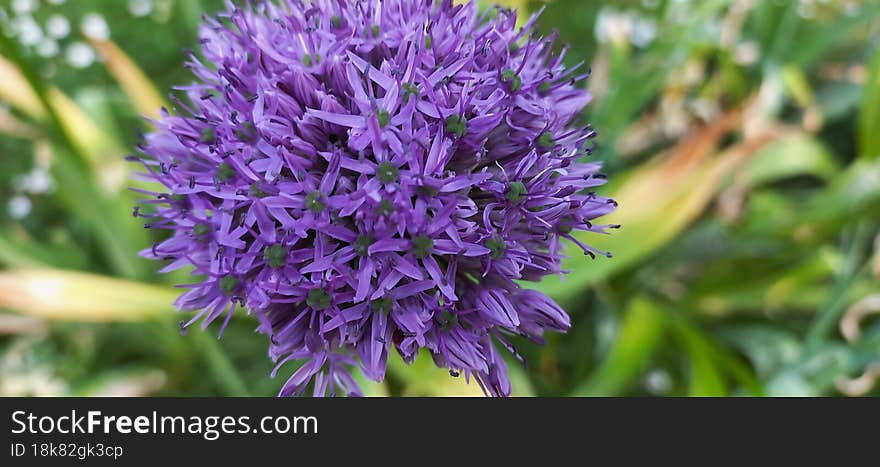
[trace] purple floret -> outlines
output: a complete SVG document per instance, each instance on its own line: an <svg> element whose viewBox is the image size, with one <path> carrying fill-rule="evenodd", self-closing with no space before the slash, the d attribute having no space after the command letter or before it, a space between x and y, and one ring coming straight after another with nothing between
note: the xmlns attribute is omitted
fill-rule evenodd
<svg viewBox="0 0 880 467"><path fill-rule="evenodd" d="M171 261L162 272L190 266L198 279L177 301L178 308L196 313L188 323L222 321L221 333L236 309L251 310L259 320L258 330L270 337L269 355L279 366L292 360L302 362L279 394L359 394L350 370L358 367L370 380L383 380L389 352L394 349L409 363L425 347L438 365L477 381L489 395L508 395L511 389L502 353L513 349L505 336L520 335L539 343L545 330L565 332L570 318L550 297L518 285L560 272L564 238L573 241L589 256L608 255L572 237L575 230L605 233L610 226L592 222L615 209L616 203L589 190L604 183L599 164L582 162L595 132L575 121L591 95L578 85L587 77L563 66L563 53L552 52L553 39L533 35L533 20L518 30L515 12L427 0L304 1L284 0L237 8L206 22L201 31L201 53L189 59L196 83L181 88L188 102L176 101L177 114L165 113L140 149L146 179L161 183L168 192L150 193L142 212L151 227L170 230L172 236L141 253L151 259Z"/></svg>

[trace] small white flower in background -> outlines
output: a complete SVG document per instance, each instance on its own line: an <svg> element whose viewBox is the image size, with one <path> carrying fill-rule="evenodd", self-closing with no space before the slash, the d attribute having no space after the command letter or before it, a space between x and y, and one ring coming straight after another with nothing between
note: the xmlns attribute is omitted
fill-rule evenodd
<svg viewBox="0 0 880 467"><path fill-rule="evenodd" d="M802 1L798 3L797 11L798 15L806 19L810 19L814 17L816 13L816 9L814 3L810 1Z"/></svg>
<svg viewBox="0 0 880 467"><path fill-rule="evenodd" d="M32 46L38 44L43 38L43 32L38 23L30 16L21 16L15 19L15 29L17 32L19 40L24 46Z"/></svg>
<svg viewBox="0 0 880 467"><path fill-rule="evenodd" d="M677 24L685 24L688 20L691 7L690 0L673 0L666 6L666 16Z"/></svg>
<svg viewBox="0 0 880 467"><path fill-rule="evenodd" d="M709 122L719 117L721 110L717 101L710 99L701 97L694 100L689 103L689 106L692 112L698 117L705 122Z"/></svg>
<svg viewBox="0 0 880 467"><path fill-rule="evenodd" d="M702 23L701 32L704 38L705 38L713 43L719 43L720 41L722 26L721 22L716 19L708 20Z"/></svg>
<svg viewBox="0 0 880 467"><path fill-rule="evenodd" d="M67 17L59 14L54 14L47 19L46 26L46 31L49 36L53 38L60 39L66 37L70 32L70 23Z"/></svg>
<svg viewBox="0 0 880 467"><path fill-rule="evenodd" d="M602 8L596 17L594 34L597 40L602 43L612 42L619 43L628 41L629 30L630 26L628 22L628 18L623 14L612 8Z"/></svg>
<svg viewBox="0 0 880 467"><path fill-rule="evenodd" d="M129 0L128 7L130 14L136 17L143 17L148 15L152 12L153 6L151 0Z"/></svg>
<svg viewBox="0 0 880 467"><path fill-rule="evenodd" d="M36 368L22 373L8 374L3 374L0 380L0 396L5 397L20 397L24 396L41 397L54 397L66 395L68 392L68 385L62 380L53 376L49 370L42 368Z"/></svg>
<svg viewBox="0 0 880 467"><path fill-rule="evenodd" d="M647 18L636 18L633 22L633 24L630 36L632 42L636 47L643 48L649 45L657 37L657 26L654 20Z"/></svg>
<svg viewBox="0 0 880 467"><path fill-rule="evenodd" d="M602 8L596 17L594 33L598 41L604 43L610 42L616 44L630 43L639 48L647 47L657 36L657 25L653 19L642 17L637 13L633 11L620 12L612 8Z"/></svg>
<svg viewBox="0 0 880 467"><path fill-rule="evenodd" d="M758 44L753 41L745 41L736 45L734 52L734 59L737 64L746 66L756 64L760 57L760 50Z"/></svg>
<svg viewBox="0 0 880 467"><path fill-rule="evenodd" d="M662 131L667 138L677 138L682 136L690 129L690 116L685 107L685 100L683 96L672 94L666 94L661 98L659 108L662 116L661 121Z"/></svg>
<svg viewBox="0 0 880 467"><path fill-rule="evenodd" d="M24 15L32 12L36 10L38 5L37 0L13 0L12 9L16 14L20 15Z"/></svg>
<svg viewBox="0 0 880 467"><path fill-rule="evenodd" d="M36 50L38 55L45 58L49 58L53 57L57 55L59 51L59 46L56 40L48 37L42 40L37 46Z"/></svg>
<svg viewBox="0 0 880 467"><path fill-rule="evenodd" d="M88 13L83 18L81 24L81 31L88 37L96 39L105 40L109 38L110 34L109 27L105 19L101 14L95 13Z"/></svg>
<svg viewBox="0 0 880 467"><path fill-rule="evenodd" d="M66 60L72 67L81 69L89 66L93 64L96 58L96 54L92 47L85 43L80 41L78 41L70 44L67 48L65 56Z"/></svg>
<svg viewBox="0 0 880 467"><path fill-rule="evenodd" d="M645 379L645 385L647 390L654 395L662 395L668 393L672 385L672 381L668 372L662 369L655 369L648 373Z"/></svg>
<svg viewBox="0 0 880 467"><path fill-rule="evenodd" d="M32 205L30 199L23 195L15 195L7 202L7 208L9 216L14 219L22 219L30 213L32 209Z"/></svg>
<svg viewBox="0 0 880 467"><path fill-rule="evenodd" d="M855 16L861 11L859 2L847 2L844 7L844 13L848 16Z"/></svg>
<svg viewBox="0 0 880 467"><path fill-rule="evenodd" d="M42 167L36 167L26 174L17 177L15 183L17 190L32 194L39 194L46 193L51 188L52 180L50 175L47 169Z"/></svg>
<svg viewBox="0 0 880 467"><path fill-rule="evenodd" d="M56 376L53 368L38 363L35 352L32 347L34 340L29 339L15 341L0 357L0 397L29 396L62 396L69 393L69 388L66 382Z"/></svg>

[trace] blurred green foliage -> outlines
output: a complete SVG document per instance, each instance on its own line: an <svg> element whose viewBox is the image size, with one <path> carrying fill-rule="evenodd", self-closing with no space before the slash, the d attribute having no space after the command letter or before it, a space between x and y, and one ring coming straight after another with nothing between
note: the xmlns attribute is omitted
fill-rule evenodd
<svg viewBox="0 0 880 467"><path fill-rule="evenodd" d="M880 55L880 3L854 0L654 0L602 2L555 0L505 2L529 11L545 10L537 23L543 32L557 31L566 48L567 62L591 70L589 85L594 99L583 116L600 132L594 157L603 161L611 181L603 190L621 203L613 218L624 227L607 238L585 240L613 253L614 259L574 257L566 263L572 274L535 285L558 299L574 320L569 334L549 336L545 348L514 340L529 366L510 361L515 395L880 395L880 322L870 316L880 311ZM169 303L175 292L167 285L186 281L186 276L160 276L134 253L154 241L130 215L133 204L122 156L149 127L141 117L162 93L189 81L182 48L195 48L200 15L221 8L222 0L98 0L80 1L2 0L0 10L0 266L0 395L39 394L272 395L283 381L270 379L266 343L247 316L235 319L219 344L212 329L181 334ZM370 395L431 395L478 394L477 389L449 376L422 355L412 367L392 358L385 383L364 385ZM135 63L153 83L139 82ZM112 54L114 43L132 59Z"/></svg>

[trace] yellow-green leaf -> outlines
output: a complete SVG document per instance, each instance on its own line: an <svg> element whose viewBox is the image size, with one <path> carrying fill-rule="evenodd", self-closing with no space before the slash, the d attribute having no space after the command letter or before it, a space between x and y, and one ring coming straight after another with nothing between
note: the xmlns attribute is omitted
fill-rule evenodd
<svg viewBox="0 0 880 467"><path fill-rule="evenodd" d="M119 47L112 41L93 38L89 39L96 50L104 60L105 65L110 73L129 97L133 104L142 115L158 119L160 109L168 106L152 82L133 60Z"/></svg>
<svg viewBox="0 0 880 467"><path fill-rule="evenodd" d="M572 271L562 279L555 276L545 278L537 288L562 301L580 293L583 287L608 277L629 267L671 241L694 221L716 195L728 175L761 148L777 136L770 131L738 144L720 153L710 156L720 140L737 121L738 113L731 113L712 126L676 147L658 162L652 161L624 176L621 184L608 190L619 203L617 211L601 219L603 223L621 224L621 228L606 236L588 232L577 232L578 239L614 255L610 260L599 256L595 261L577 254L563 263L563 268Z"/></svg>
<svg viewBox="0 0 880 467"><path fill-rule="evenodd" d="M596 396L616 394L623 390L639 373L649 361L663 333L665 318L664 313L649 300L638 297L633 299L624 315L617 337L606 359L585 384L576 390L574 395L583 396Z"/></svg>
<svg viewBox="0 0 880 467"><path fill-rule="evenodd" d="M744 174L746 186L752 188L765 183L792 176L808 174L824 179L829 179L838 173L839 169L838 165L828 150L814 137L804 133L796 133L777 140L756 153L745 167Z"/></svg>
<svg viewBox="0 0 880 467"><path fill-rule="evenodd" d="M715 358L715 352L711 343L696 329L682 320L678 319L673 321L673 328L679 336L689 360L690 382L688 394L692 396L724 396L728 394L727 387L718 362Z"/></svg>
<svg viewBox="0 0 880 467"><path fill-rule="evenodd" d="M66 133L70 135L76 147L98 171L103 163L110 161L118 161L125 152L117 141L97 126L89 116L74 102L58 89L53 87L47 87L47 100L55 110ZM33 119L44 121L47 117L47 113L35 92L19 69L4 57L0 55L0 99Z"/></svg>
<svg viewBox="0 0 880 467"><path fill-rule="evenodd" d="M137 321L149 320L170 312L174 309L173 303L179 293L170 288L93 274L52 269L24 269L0 271L0 308L24 314L55 320L98 322Z"/></svg>
<svg viewBox="0 0 880 467"><path fill-rule="evenodd" d="M871 159L880 158L880 48L875 53L869 65L868 78L864 86L864 92L859 119L858 132L859 150L862 157Z"/></svg>

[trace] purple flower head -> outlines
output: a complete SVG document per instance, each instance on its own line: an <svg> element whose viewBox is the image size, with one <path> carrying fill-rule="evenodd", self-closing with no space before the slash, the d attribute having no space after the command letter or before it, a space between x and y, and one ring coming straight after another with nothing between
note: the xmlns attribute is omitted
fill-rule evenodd
<svg viewBox="0 0 880 467"><path fill-rule="evenodd" d="M201 55L189 59L197 83L182 87L189 103L178 101L179 115L164 114L141 148L146 179L160 182L168 192L150 194L150 226L170 230L172 236L142 253L149 258L172 261L162 271L191 266L200 280L178 299L178 308L196 312L190 323L222 321L221 333L238 307L252 311L259 320L259 331L270 337L270 356L280 365L292 360L303 362L281 389L280 395L358 393L350 370L357 367L370 379L383 380L389 352L395 351L410 363L424 347L440 367L476 380L488 395L508 395L511 388L502 354L513 349L505 336L521 335L540 343L543 330L564 331L571 325L567 314L545 294L520 287L519 283L559 273L564 238L575 242L588 256L608 255L573 238L572 230L605 233L610 226L592 222L616 208L615 202L589 191L604 182L597 163L584 163L594 131L574 121L591 96L577 85L587 76L563 67L563 55L552 52L553 39L533 35L533 20L518 30L515 12L499 9L479 12L476 4L454 5L452 1L414 0L314 1L284 0L239 8L206 22L201 33Z"/></svg>

